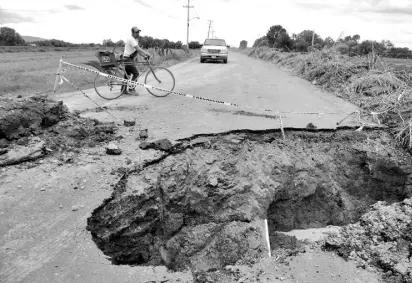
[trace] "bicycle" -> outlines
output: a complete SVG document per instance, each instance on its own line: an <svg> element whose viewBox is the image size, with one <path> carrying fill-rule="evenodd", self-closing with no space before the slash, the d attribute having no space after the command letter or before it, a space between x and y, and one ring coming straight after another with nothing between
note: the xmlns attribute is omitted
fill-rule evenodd
<svg viewBox="0 0 412 283"><path fill-rule="evenodd" d="M95 54L100 59L100 65L105 73L129 80L130 80L132 75L128 75L125 70L125 66L132 64L136 65L136 67L140 67L139 75L136 81L145 73L144 83L151 86L163 89L164 91L151 88L146 88L149 93L157 97L164 97L170 94L170 92L174 90L175 84L175 78L171 71L164 67L158 66L153 66L149 59L142 61L134 61L134 63L124 62L123 56L115 52L116 46L115 46L112 52L106 52L104 56ZM97 94L101 97L108 100L116 99L126 92L127 88L127 83L97 74L94 80L94 87Z"/></svg>

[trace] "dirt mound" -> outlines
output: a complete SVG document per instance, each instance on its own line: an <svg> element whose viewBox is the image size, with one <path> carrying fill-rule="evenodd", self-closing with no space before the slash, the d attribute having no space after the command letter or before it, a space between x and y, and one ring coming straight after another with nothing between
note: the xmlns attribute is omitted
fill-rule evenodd
<svg viewBox="0 0 412 283"><path fill-rule="evenodd" d="M93 147L101 143L106 143L115 140L115 135L118 127L113 123L102 123L95 119L84 118L76 116L72 116L68 119L62 121L45 131L41 136L46 142L46 143L51 149L70 150L83 147Z"/></svg>
<svg viewBox="0 0 412 283"><path fill-rule="evenodd" d="M113 140L117 127L112 123L102 123L94 119L87 119L70 113L68 109L61 101L57 102L37 97L32 97L25 99L18 100L6 99L0 99L0 144L3 147L11 147L16 143L20 145L24 145L28 144L30 136L37 136L46 142L46 146L50 149L55 150L55 149L68 150L85 146L94 146L99 143Z"/></svg>
<svg viewBox="0 0 412 283"><path fill-rule="evenodd" d="M14 140L23 137L31 135L31 134L38 135L42 129L49 127L68 117L69 112L67 107L63 105L63 102L56 102L40 98L32 97L33 98L19 100L5 99L0 99L0 139Z"/></svg>
<svg viewBox="0 0 412 283"><path fill-rule="evenodd" d="M412 194L410 175L412 171L410 155L391 145L388 133L380 131L361 133L346 131L310 133L290 130L286 141L279 132L240 132L217 136L208 136L183 142L174 148L173 152L124 177L115 190L111 198L93 212L87 227L99 248L117 264L160 265L166 263L168 267L178 271L189 268L195 271L217 270L236 263L249 263L268 255L268 250L264 218L268 221L270 246L276 246L277 231L323 227L327 225L344 225L355 222L377 201L399 202Z"/></svg>
<svg viewBox="0 0 412 283"><path fill-rule="evenodd" d="M412 255L412 199L410 198L399 203L388 205L384 202L379 202L371 207L373 210L362 216L359 222L345 226L339 235L335 235L329 238L325 244L326 248L337 250L339 254L345 258L353 259L357 261L359 266L365 267L367 265L375 266L384 271L387 282L412 282L412 265L411 261Z"/></svg>

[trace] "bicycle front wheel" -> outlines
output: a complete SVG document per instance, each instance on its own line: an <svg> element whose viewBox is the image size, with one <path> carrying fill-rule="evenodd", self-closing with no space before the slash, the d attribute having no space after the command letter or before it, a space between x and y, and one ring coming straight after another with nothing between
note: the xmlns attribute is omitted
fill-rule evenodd
<svg viewBox="0 0 412 283"><path fill-rule="evenodd" d="M121 96L126 88L127 83L111 78L103 76L102 76L98 74L95 78L94 82L94 86L95 90L99 96L103 98L108 100L112 100L117 98ZM124 76L123 72L118 69L111 73L111 75L118 77L123 78Z"/></svg>
<svg viewBox="0 0 412 283"><path fill-rule="evenodd" d="M156 67L149 69L145 77L145 84L155 87L160 89L146 88L149 93L157 97L164 97L168 95L174 89L175 85L175 79L172 73L167 69L163 67Z"/></svg>

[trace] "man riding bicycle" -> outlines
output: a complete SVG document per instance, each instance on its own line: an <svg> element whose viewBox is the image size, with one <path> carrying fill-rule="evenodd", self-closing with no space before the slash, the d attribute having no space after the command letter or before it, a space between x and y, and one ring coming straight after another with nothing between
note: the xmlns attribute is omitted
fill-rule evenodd
<svg viewBox="0 0 412 283"><path fill-rule="evenodd" d="M133 36L126 38L125 45L123 57L125 63L125 68L126 74L130 76L132 74L131 80L136 81L139 75L139 73L136 67L134 60L139 53L146 58L144 59L149 59L151 56L140 47L138 41L139 34L141 30L135 26L131 30ZM128 85L127 89L123 89L123 93L128 94L136 94L135 87L134 85Z"/></svg>

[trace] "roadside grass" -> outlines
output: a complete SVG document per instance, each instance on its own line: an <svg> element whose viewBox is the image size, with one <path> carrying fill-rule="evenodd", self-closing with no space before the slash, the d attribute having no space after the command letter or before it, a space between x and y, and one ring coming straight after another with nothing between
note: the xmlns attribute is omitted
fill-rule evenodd
<svg viewBox="0 0 412 283"><path fill-rule="evenodd" d="M5 97L9 97L51 94L52 93L59 61L62 56L65 61L78 65L82 65L89 68L93 68L83 64L90 61L98 61L94 54L95 50L100 50L103 48L91 48L87 49L71 48L67 48L65 52L59 51L55 51L50 48L43 52L39 49L35 51L3 52L0 57L0 76L1 80L0 89L0 96ZM186 53L182 50L170 50L166 53L161 55L155 50L148 50L153 56L154 65L170 66L197 55L196 51L190 51L190 53ZM96 75L92 73L67 67L64 75L76 85L82 89L92 88L94 79ZM66 83L57 88L56 93L61 93L75 91L71 86Z"/></svg>
<svg viewBox="0 0 412 283"><path fill-rule="evenodd" d="M3 53L0 59L0 72L2 79L2 83L0 86L0 96L13 96L17 95L26 96L52 92L56 73L62 54L64 59L74 64L80 64L94 58L92 50L83 50L81 51L55 52L57 51L36 52ZM82 87L89 86L94 76L90 73L82 72L68 72L67 76L74 81L78 85ZM57 92L65 92L70 91L69 86L62 85Z"/></svg>
<svg viewBox="0 0 412 283"><path fill-rule="evenodd" d="M383 59L387 64L391 66L397 70L405 70L410 73L412 73L412 59L391 58L383 58Z"/></svg>
<svg viewBox="0 0 412 283"><path fill-rule="evenodd" d="M337 49L331 48L307 53L283 52L265 47L260 48L239 50L239 52L274 63L310 81L321 88L333 92L338 96L350 101L363 109L362 114L372 116L375 121L387 125L398 142L412 150L412 74L409 70L409 59L386 60L389 58L382 58L373 53L362 57L350 57L340 54ZM395 61L398 66L393 66Z"/></svg>
<svg viewBox="0 0 412 283"><path fill-rule="evenodd" d="M46 52L59 51L61 52L85 50L89 50L103 48L101 47L64 47L44 46L0 46L0 53L9 53L30 52Z"/></svg>

